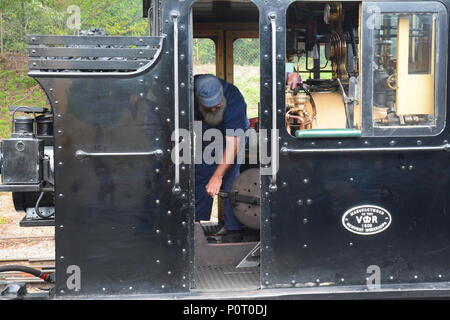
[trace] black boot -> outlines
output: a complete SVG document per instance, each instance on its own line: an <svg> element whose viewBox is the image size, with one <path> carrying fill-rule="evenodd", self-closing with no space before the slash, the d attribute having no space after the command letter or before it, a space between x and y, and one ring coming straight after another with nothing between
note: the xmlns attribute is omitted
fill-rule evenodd
<svg viewBox="0 0 450 320"><path fill-rule="evenodd" d="M222 236L222 243L231 243L240 242L243 240L243 236L241 230L229 230L231 231L227 231L225 235Z"/></svg>

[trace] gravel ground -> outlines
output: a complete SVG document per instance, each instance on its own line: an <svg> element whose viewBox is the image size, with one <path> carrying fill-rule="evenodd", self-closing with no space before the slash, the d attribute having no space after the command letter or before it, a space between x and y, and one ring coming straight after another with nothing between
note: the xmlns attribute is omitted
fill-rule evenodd
<svg viewBox="0 0 450 320"><path fill-rule="evenodd" d="M13 205L11 193L0 193L0 238L11 237L38 237L42 236L46 237L50 237L54 236L54 227L42 227L24 228L19 226L19 222L24 217L24 213L14 211L14 207ZM54 240L37 240L27 241L19 240L0 240L0 260L11 259L50 258L54 258Z"/></svg>
<svg viewBox="0 0 450 320"><path fill-rule="evenodd" d="M54 237L54 227L20 227L19 224L25 213L15 211L12 199L11 193L0 193L0 238L11 237ZM54 240L16 240L0 240L0 260L13 259L23 259L50 258L54 259L55 253L55 244ZM217 205L217 196L214 201L211 221L216 222L218 214Z"/></svg>

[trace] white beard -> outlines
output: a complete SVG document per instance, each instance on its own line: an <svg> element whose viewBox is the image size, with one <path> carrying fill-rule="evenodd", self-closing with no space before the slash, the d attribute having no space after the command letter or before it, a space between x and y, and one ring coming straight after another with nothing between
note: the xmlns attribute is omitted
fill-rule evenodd
<svg viewBox="0 0 450 320"><path fill-rule="evenodd" d="M218 126L219 124L223 122L223 116L227 106L227 102L225 98L223 100L223 106L219 108L214 112L208 111L208 108L200 105L199 108L204 120L209 126L214 127Z"/></svg>

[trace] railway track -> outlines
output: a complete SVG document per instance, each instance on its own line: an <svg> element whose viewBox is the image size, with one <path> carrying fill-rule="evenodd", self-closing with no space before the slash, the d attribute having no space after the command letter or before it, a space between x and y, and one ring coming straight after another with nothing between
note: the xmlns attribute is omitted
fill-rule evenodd
<svg viewBox="0 0 450 320"><path fill-rule="evenodd" d="M50 289L52 285L32 275L20 272L4 272L0 274L0 283L26 283L28 289L39 289L43 290ZM55 262L53 257L49 257L47 258L35 258L25 259L21 258L13 259L0 259L0 266L9 265L15 265L26 266L46 272L52 273L55 269ZM27 237L0 237L0 242L29 242L50 241L54 240L54 236L29 236Z"/></svg>
<svg viewBox="0 0 450 320"><path fill-rule="evenodd" d="M55 237L53 236L30 236L26 237L0 237L0 242L5 241L50 241L55 239Z"/></svg>

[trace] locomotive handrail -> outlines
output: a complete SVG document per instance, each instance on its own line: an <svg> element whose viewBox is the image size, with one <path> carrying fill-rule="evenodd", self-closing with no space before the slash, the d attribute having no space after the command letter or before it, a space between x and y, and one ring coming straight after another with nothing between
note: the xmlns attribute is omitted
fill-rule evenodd
<svg viewBox="0 0 450 320"><path fill-rule="evenodd" d="M75 152L75 157L79 160L81 160L90 157L115 157L136 156L162 156L164 152L160 149L156 149L158 150L147 152L116 152L118 153L110 152L86 152L82 150L79 150Z"/></svg>
<svg viewBox="0 0 450 320"><path fill-rule="evenodd" d="M297 154L325 153L353 153L376 152L430 152L443 151L450 152L450 144L447 143L442 145L436 146L405 147L391 147L357 148L332 148L326 149L322 148L314 149L292 149L285 147L281 148L280 152L282 155Z"/></svg>
<svg viewBox="0 0 450 320"><path fill-rule="evenodd" d="M271 151L272 163L271 167L272 171L271 190L276 190L276 185L278 166L278 152L276 152L278 149L278 140L277 117L277 50L276 27L276 13L270 13L269 18L271 23L272 33L272 120L271 143Z"/></svg>
<svg viewBox="0 0 450 320"><path fill-rule="evenodd" d="M172 13L173 23L173 34L174 62L174 132L175 140L174 151L175 155L174 159L175 169L175 173L174 186L172 190L175 195L181 192L180 183L180 167L179 144L180 139L179 128L179 57L178 59L179 51L179 46L178 42L179 38L178 27L178 19L179 15L176 11Z"/></svg>

